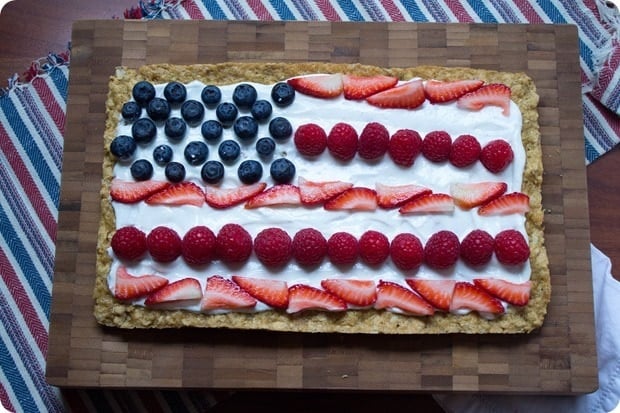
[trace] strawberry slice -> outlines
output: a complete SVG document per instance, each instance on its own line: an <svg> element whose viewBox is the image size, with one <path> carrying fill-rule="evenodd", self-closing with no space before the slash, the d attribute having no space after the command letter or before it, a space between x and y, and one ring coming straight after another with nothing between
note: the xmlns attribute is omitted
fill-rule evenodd
<svg viewBox="0 0 620 413"><path fill-rule="evenodd" d="M485 204L498 197L504 194L507 189L507 184L503 182L477 182L473 183L453 183L450 188L450 193L456 205L464 209L468 209Z"/></svg>
<svg viewBox="0 0 620 413"><path fill-rule="evenodd" d="M354 186L350 183L341 181L332 181L316 182L307 180L300 176L298 180L301 202L307 205L312 205L321 204L330 199L331 199Z"/></svg>
<svg viewBox="0 0 620 413"><path fill-rule="evenodd" d="M516 214L524 214L529 211L529 197L525 194L517 192L503 195L489 202L478 209L478 214L484 216Z"/></svg>
<svg viewBox="0 0 620 413"><path fill-rule="evenodd" d="M285 281L269 279L252 278L243 276L233 275L232 280L253 297L262 302L272 307L285 309L288 305L289 299L289 295L287 283Z"/></svg>
<svg viewBox="0 0 620 413"><path fill-rule="evenodd" d="M280 184L267 189L264 191L259 193L250 199L245 205L245 209L251 209L266 206L301 205L300 192L297 186L289 184Z"/></svg>
<svg viewBox="0 0 620 413"><path fill-rule="evenodd" d="M455 100L466 94L474 91L480 88L484 82L480 80L469 79L467 80L447 81L429 80L425 83L424 88L427 99L433 103L441 103Z"/></svg>
<svg viewBox="0 0 620 413"><path fill-rule="evenodd" d="M304 76L292 78L287 81L287 83L300 93L320 98L333 98L342 94L343 89L342 74L320 74L318 75Z"/></svg>
<svg viewBox="0 0 620 413"><path fill-rule="evenodd" d="M247 292L234 282L217 275L208 278L201 304L201 310L224 309L249 308L256 306L256 300Z"/></svg>
<svg viewBox="0 0 620 413"><path fill-rule="evenodd" d="M515 306L524 306L529 302L531 286L531 282L529 280L519 284L499 279L474 279L473 281L475 285L481 288L494 296Z"/></svg>
<svg viewBox="0 0 620 413"><path fill-rule="evenodd" d="M382 108L392 108L413 109L419 107L425 100L424 88L423 85L422 80L414 80L395 87L375 94L367 98L366 101L370 104Z"/></svg>
<svg viewBox="0 0 620 413"><path fill-rule="evenodd" d="M202 291L201 286L198 280L194 278L185 278L166 285L160 289L148 295L145 301L145 305L153 305L166 302L186 300L197 300L202 298Z"/></svg>
<svg viewBox="0 0 620 413"><path fill-rule="evenodd" d="M505 312L505 310L500 300L492 296L480 288L472 284L465 282L456 282L450 306L450 311L455 311L465 309L486 313L501 314Z"/></svg>
<svg viewBox="0 0 620 413"><path fill-rule="evenodd" d="M123 203L133 203L141 201L147 198L155 193L164 189L171 185L170 183L163 181L148 180L144 181L127 181L119 179L113 179L110 188L110 195L112 200Z"/></svg>
<svg viewBox="0 0 620 413"><path fill-rule="evenodd" d="M489 105L494 106L499 106L502 110L503 115L509 116L510 110L511 89L507 85L496 83L483 86L476 90L466 94L457 100L457 105L459 108L476 111L480 110L484 107Z"/></svg>
<svg viewBox="0 0 620 413"><path fill-rule="evenodd" d="M449 311L456 282L453 280L438 280L416 279L406 279L407 284L436 308L443 311Z"/></svg>
<svg viewBox="0 0 620 413"><path fill-rule="evenodd" d="M234 206L248 200L264 190L266 187L266 183L262 182L258 182L253 184L240 186L233 188L221 188L214 186L207 186L205 197L207 204L214 208L222 209Z"/></svg>
<svg viewBox="0 0 620 413"><path fill-rule="evenodd" d="M377 198L375 190L363 187L352 187L324 204L324 209L329 210L344 210L367 211L375 210L377 207Z"/></svg>
<svg viewBox="0 0 620 413"><path fill-rule="evenodd" d="M346 279L325 279L321 281L321 286L327 291L341 298L348 303L362 307L371 306L376 300L376 288L374 281L370 280Z"/></svg>
<svg viewBox="0 0 620 413"><path fill-rule="evenodd" d="M200 207L205 203L205 194L199 186L192 182L188 181L184 181L167 187L164 189L152 195L145 200L146 203L150 205L171 205L175 206L186 205L192 205Z"/></svg>
<svg viewBox="0 0 620 413"><path fill-rule="evenodd" d="M114 291L114 296L121 300L128 300L146 295L168 284L168 280L166 278L155 275L150 275L134 276L128 273L125 266L119 266L116 272L116 279Z"/></svg>
<svg viewBox="0 0 620 413"><path fill-rule="evenodd" d="M359 100L364 99L372 95L393 87L397 84L399 78L384 75L362 76L348 75L346 74L342 76L344 95L345 99L354 100Z"/></svg>
<svg viewBox="0 0 620 413"><path fill-rule="evenodd" d="M454 202L451 196L443 193L429 193L413 199L405 203L398 211L402 214L425 213L448 213L454 211Z"/></svg>
<svg viewBox="0 0 620 413"><path fill-rule="evenodd" d="M337 296L329 292L303 284L297 284L289 287L289 305L287 309L287 313L295 313L300 311L309 309L314 310L343 311L347 309L347 305L346 302Z"/></svg>
<svg viewBox="0 0 620 413"><path fill-rule="evenodd" d="M388 209L400 206L408 201L418 197L433 192L428 188L413 184L393 186L390 186L379 183L377 183L375 187L377 196L377 202L379 207Z"/></svg>
<svg viewBox="0 0 620 413"><path fill-rule="evenodd" d="M428 302L412 291L396 283L381 280L377 288L377 299L374 305L375 309L399 309L407 313L417 315L433 315L435 310Z"/></svg>

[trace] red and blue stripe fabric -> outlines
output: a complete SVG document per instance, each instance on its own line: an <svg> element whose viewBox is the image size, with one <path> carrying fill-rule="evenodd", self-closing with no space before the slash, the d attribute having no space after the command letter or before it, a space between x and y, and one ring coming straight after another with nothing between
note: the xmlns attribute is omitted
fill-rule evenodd
<svg viewBox="0 0 620 413"><path fill-rule="evenodd" d="M152 412L204 412L217 401L212 393L200 391L179 391L60 390L46 384L44 377L60 186L64 126L69 72L68 55L60 54L35 63L20 82L12 79L8 89L0 92L0 274L0 400L6 409L17 412L87 412L110 411ZM247 20L407 21L426 22L553 23L578 25L579 31L580 64L582 73L584 126L586 162L592 162L620 142L620 46L617 38L618 14L601 0L319 0L144 0L124 14L128 18Z"/></svg>

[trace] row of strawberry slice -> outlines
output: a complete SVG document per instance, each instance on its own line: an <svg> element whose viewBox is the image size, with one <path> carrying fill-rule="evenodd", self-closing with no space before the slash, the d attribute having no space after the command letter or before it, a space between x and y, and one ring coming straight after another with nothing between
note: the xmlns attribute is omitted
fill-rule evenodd
<svg viewBox="0 0 620 413"><path fill-rule="evenodd" d="M450 194L434 193L431 189L414 184L394 185L376 184L374 189L363 187L356 187L352 184L340 181L320 182L312 182L300 177L298 181L299 186L289 184L273 186L254 196L246 202L245 207L250 209L267 206L323 205L325 210L373 211L378 208L387 209L399 208L400 214L427 213L451 213L456 206L466 210L479 206L478 214L482 216L503 215L517 213L522 214L529 211L529 197L520 191L506 194L507 184L503 182L456 183L451 185Z"/></svg>
<svg viewBox="0 0 620 413"><path fill-rule="evenodd" d="M201 311L251 309L261 302L275 309L284 310L288 313L296 313L305 310L344 311L350 309L368 308L394 310L411 315L433 315L436 311L453 312L466 309L483 313L501 314L505 312L504 302L516 306L524 306L529 302L531 283L528 281L518 284L494 278L474 279L473 283L451 280L405 279L407 286L390 281L381 280L377 283L371 280L345 279L323 279L319 288L304 284L289 285L281 280L256 278L234 275L229 279L218 275L208 276L204 290L197 279L189 277L170 283L166 278L155 275L132 276L125 267L119 266L116 275L116 282L113 293L116 299L129 300L145 297L145 306L174 302L200 302Z"/></svg>
<svg viewBox="0 0 620 413"><path fill-rule="evenodd" d="M414 109L420 106L427 100L433 104L456 101L459 108L476 111L488 105L499 106L502 110L504 115L509 116L511 91L507 85L499 83L484 84L482 80L472 79L450 81L428 80L415 79L398 85L397 77L383 75L363 76L335 73L290 78L287 82L298 92L320 98L334 98L344 94L345 99L354 100L364 100L370 104L382 108Z"/></svg>
<svg viewBox="0 0 620 413"><path fill-rule="evenodd" d="M143 200L150 205L192 205L200 207L206 203L214 208L222 209L245 203L245 208L250 209L269 206L314 206L321 205L327 210L373 211L379 208L387 209L398 208L401 214L453 212L455 205L466 210L480 206L478 213L485 216L524 213L529 210L529 197L525 194L518 192L506 194L507 184L503 182L491 182L455 183L451 185L450 194L434 193L431 189L414 184L396 185L388 185L377 183L374 189L363 187L355 187L352 183L341 181L328 181L318 182L299 177L297 186L292 184L280 184L268 188L264 182L232 188L222 188L210 186L205 190L193 182L187 181L176 184L160 181L146 181L136 182L113 179L110 194L113 200L123 203L135 203Z"/></svg>

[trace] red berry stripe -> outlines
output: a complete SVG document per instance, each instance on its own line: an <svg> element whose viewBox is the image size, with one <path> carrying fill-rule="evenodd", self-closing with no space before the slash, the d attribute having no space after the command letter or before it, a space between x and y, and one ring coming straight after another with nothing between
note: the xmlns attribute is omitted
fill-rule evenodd
<svg viewBox="0 0 620 413"><path fill-rule="evenodd" d="M400 214L429 213L452 213L455 205L463 209L479 207L478 214L482 216L493 216L519 213L523 214L529 211L529 197L525 194L518 192L506 194L507 186L505 182L481 182L453 183L450 188L450 194L435 193L429 188L415 184L391 185L376 183L375 188L355 187L353 183L341 181L311 181L299 176L298 185L288 184L281 184L268 187L264 182L232 188L207 187L205 192L197 185L190 182L165 186L145 199L148 204L175 205L190 205L199 206L204 204L203 196L208 205L216 209L224 209L243 204L246 209L286 206L290 207L321 206L328 210L371 211L379 208L386 209L399 208ZM126 202L132 199L139 199L127 195ZM122 195L116 194L117 200Z"/></svg>
<svg viewBox="0 0 620 413"><path fill-rule="evenodd" d="M511 90L507 85L498 83L485 85L483 81L476 79L466 79L451 81L427 80L416 79L405 82L398 83L398 79L386 75L363 76L356 76L345 74L328 74L324 75L302 76L292 78L287 81L294 89L300 93L324 99L329 99L339 96L344 93L345 98L351 100L360 100L365 99L367 103L385 109L407 109L414 110L423 105L427 100L429 104L440 104L456 101L458 107L466 111L478 111L487 106L497 106L501 108L503 115L508 116L510 111Z"/></svg>
<svg viewBox="0 0 620 413"><path fill-rule="evenodd" d="M459 259L469 266L474 267L487 264L494 255L500 263L507 266L521 265L529 259L530 252L527 241L521 233L512 229L501 231L494 237L482 230L473 230L461 240L453 232L446 230L439 231L431 235L424 245L416 235L409 233L400 233L390 240L380 232L369 229L358 238L346 232L336 232L327 239L321 232L313 228L304 228L292 236L282 229L273 227L262 230L253 238L241 225L230 223L221 227L216 234L206 226L194 226L181 238L177 232L165 226L157 226L146 236L141 230L130 226L121 228L113 235L113 240L122 239L122 243L114 241L111 248L119 260L131 262L143 257L147 251L154 261L165 263L171 262L180 257L190 266L199 267L207 265L215 259L230 264L241 264L247 261L253 253L261 264L269 268L281 268L292 260L302 267L311 268L321 264L326 259L336 266L345 267L360 262L371 267L381 266L389 259L400 270L406 273L425 265L435 270L442 271L453 267ZM134 244L141 244L139 251L145 248L137 258L132 258L135 250Z"/></svg>
<svg viewBox="0 0 620 413"><path fill-rule="evenodd" d="M505 312L503 302L519 307L527 305L530 297L531 281L518 284L498 279L475 279L472 283L449 280L428 280L409 278L403 283L381 280L377 283L371 280L331 278L320 281L320 288L304 284L287 285L285 281L234 275L230 279L217 275L209 276L203 289L197 279L189 277L170 283L163 277L152 275L133 275L128 273L122 265L117 272L117 282L114 296L122 301L146 297L145 304L151 306L163 303L186 301L200 301L201 311L249 309L254 308L260 302L272 308L284 310L290 314L309 310L330 311L344 311L350 308L372 308L379 310L395 311L402 314L418 316L432 315L437 311L445 312L467 310L500 315Z"/></svg>
<svg viewBox="0 0 620 413"><path fill-rule="evenodd" d="M312 123L300 125L294 134L294 144L299 153L303 156L312 158L322 154L326 148L333 157L344 162L350 161L357 155L362 159L373 162L379 160L387 153L394 163L403 167L411 167L421 153L429 162L440 163L448 161L456 168L466 168L479 161L491 173L500 173L512 162L514 155L509 143L502 139L496 139L489 142L483 147L475 136L468 134L460 135L453 140L447 131L439 130L428 132L423 139L417 131L406 129L400 129L390 136L388 130L379 122L369 122L359 134L351 125L342 122L333 126L328 135L320 125Z"/></svg>

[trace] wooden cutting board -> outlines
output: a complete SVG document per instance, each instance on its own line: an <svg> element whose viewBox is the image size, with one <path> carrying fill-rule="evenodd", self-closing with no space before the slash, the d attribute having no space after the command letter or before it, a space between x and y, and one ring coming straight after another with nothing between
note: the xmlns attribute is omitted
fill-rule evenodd
<svg viewBox="0 0 620 413"><path fill-rule="evenodd" d="M78 21L74 27L56 258L46 379L55 386L170 388L240 388L519 392L524 393L586 393L598 388L593 311L588 215L577 28L569 25L532 25L286 22L143 21ZM367 64L390 67L429 64L527 72L535 81L541 98L539 107L545 170L543 196L553 292L547 318L542 329L529 335L504 336L482 335L408 336L274 333L270 332L190 329L175 331L126 331L98 326L92 314L96 240L99 221L99 191L101 175L102 145L108 79L118 65L137 67L144 64L166 62L184 64L235 61L306 61L310 60Z"/></svg>

